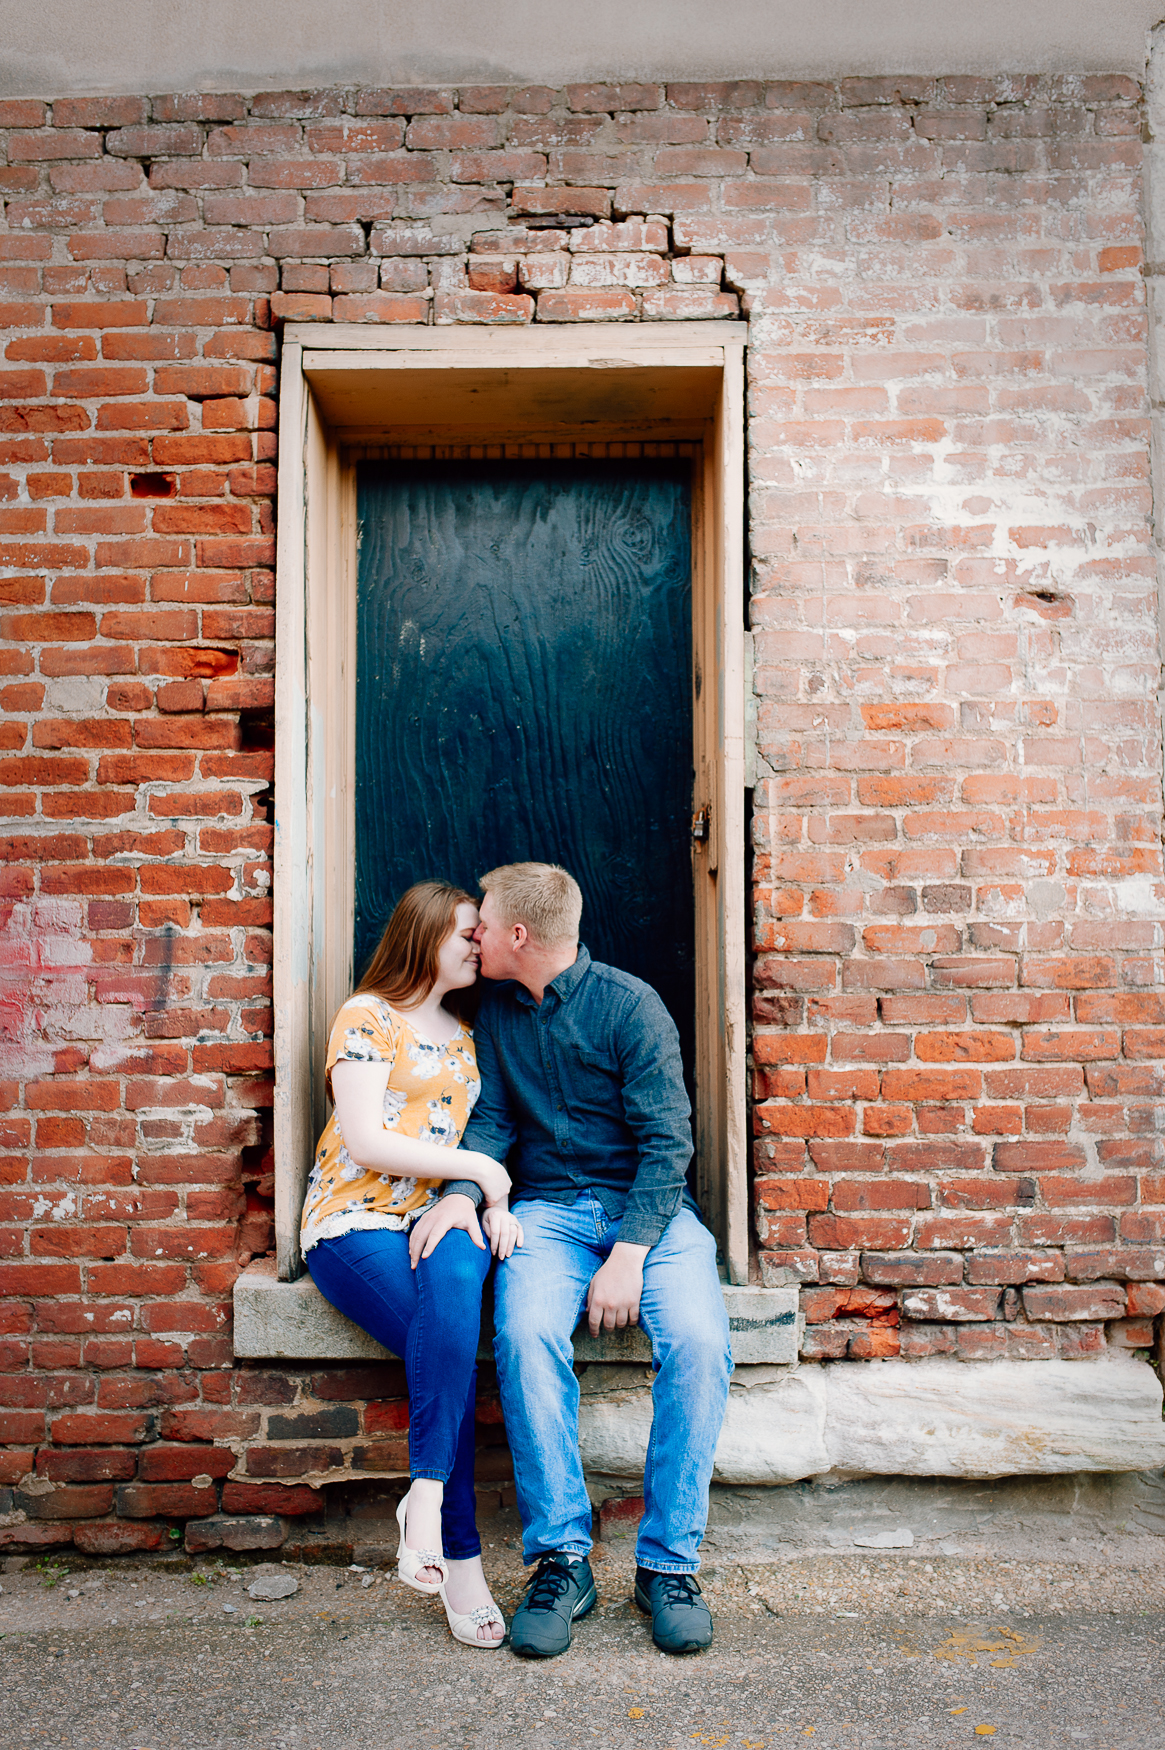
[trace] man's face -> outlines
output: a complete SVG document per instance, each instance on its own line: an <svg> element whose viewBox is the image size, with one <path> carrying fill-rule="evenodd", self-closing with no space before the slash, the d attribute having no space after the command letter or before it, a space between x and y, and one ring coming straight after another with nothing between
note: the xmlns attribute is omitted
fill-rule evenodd
<svg viewBox="0 0 1165 1750"><path fill-rule="evenodd" d="M499 920L491 893L486 893L481 904L479 921L474 936L480 956L480 972L485 979L502 980L516 976L514 927L505 924Z"/></svg>

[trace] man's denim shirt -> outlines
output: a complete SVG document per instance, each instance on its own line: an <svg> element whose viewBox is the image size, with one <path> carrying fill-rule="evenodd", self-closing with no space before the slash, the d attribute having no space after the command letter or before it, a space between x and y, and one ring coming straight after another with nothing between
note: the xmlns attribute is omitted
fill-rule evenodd
<svg viewBox="0 0 1165 1750"><path fill-rule="evenodd" d="M547 987L540 1006L522 985L509 981L487 987L473 1032L482 1090L463 1138L463 1145L506 1164L513 1181L512 1203L533 1199L569 1204L584 1190L593 1190L610 1219L621 1222L619 1240L651 1247L686 1199L685 1173L692 1155L689 1102L684 1087L677 1029L658 995L643 981L593 960L580 943L577 960ZM445 1187L481 1199L476 1183L455 1181Z"/></svg>

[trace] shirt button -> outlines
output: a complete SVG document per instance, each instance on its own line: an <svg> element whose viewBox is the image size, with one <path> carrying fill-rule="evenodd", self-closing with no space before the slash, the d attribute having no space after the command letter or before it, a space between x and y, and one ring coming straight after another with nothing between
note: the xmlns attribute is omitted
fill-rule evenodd
<svg viewBox="0 0 1165 1750"><path fill-rule="evenodd" d="M563 1107L563 1103L559 1102L555 1108L560 1111L564 1109Z"/></svg>

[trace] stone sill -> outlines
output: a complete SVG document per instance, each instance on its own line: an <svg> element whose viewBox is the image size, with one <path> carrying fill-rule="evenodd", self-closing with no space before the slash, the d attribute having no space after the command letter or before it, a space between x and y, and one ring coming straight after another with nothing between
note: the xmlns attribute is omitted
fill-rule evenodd
<svg viewBox="0 0 1165 1750"><path fill-rule="evenodd" d="M234 1353L236 1358L297 1361L381 1360L395 1357L326 1302L308 1274L293 1282L278 1280L273 1258L254 1261L239 1277L234 1287ZM737 1364L796 1365L800 1334L797 1288L724 1287L723 1292L730 1323L732 1356ZM650 1364L652 1348L644 1332L637 1328L593 1338L581 1325L574 1337L575 1361ZM492 1319L486 1310L479 1359L492 1360Z"/></svg>

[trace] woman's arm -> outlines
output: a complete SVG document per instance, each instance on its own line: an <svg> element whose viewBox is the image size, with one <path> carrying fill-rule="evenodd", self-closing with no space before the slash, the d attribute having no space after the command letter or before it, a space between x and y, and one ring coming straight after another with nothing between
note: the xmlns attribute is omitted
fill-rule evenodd
<svg viewBox="0 0 1165 1750"><path fill-rule="evenodd" d="M395 1133L384 1126L383 1105L390 1069L388 1063L341 1061L334 1064L331 1075L333 1097L339 1126L347 1152L362 1168L387 1174L445 1180L473 1180L491 1202L508 1194L511 1178L500 1163L473 1150L457 1149Z"/></svg>

